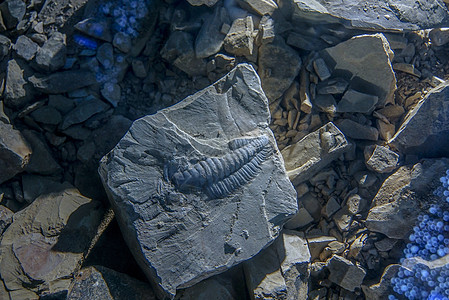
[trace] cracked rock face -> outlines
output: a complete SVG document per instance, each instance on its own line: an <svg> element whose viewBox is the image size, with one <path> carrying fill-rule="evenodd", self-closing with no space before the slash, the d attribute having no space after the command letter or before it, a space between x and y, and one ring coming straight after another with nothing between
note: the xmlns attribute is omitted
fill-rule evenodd
<svg viewBox="0 0 449 300"><path fill-rule="evenodd" d="M216 83L173 106L135 121L129 131L112 151L102 159L99 171L126 240L137 260L156 289L160 297L174 297L177 289L186 288L204 279L227 270L231 267L252 257L273 242L283 224L297 212L296 194L286 174L283 161L268 125L269 118L268 101L261 88L259 77L249 64L241 64Z"/></svg>

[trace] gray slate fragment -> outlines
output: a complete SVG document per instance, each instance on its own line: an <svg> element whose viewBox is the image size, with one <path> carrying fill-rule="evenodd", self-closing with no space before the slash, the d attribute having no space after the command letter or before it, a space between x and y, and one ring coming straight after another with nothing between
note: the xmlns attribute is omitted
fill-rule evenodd
<svg viewBox="0 0 449 300"><path fill-rule="evenodd" d="M50 106L44 106L34 110L31 114L31 115L35 121L44 124L55 125L59 124L62 120L62 117L58 110Z"/></svg>
<svg viewBox="0 0 449 300"><path fill-rule="evenodd" d="M430 31L429 35L432 45L438 46L442 46L448 43L449 41L449 28L435 28Z"/></svg>
<svg viewBox="0 0 449 300"><path fill-rule="evenodd" d="M112 106L116 107L118 104L121 98L121 89L119 85L115 83L108 82L104 84L104 85L100 92L101 92L101 94Z"/></svg>
<svg viewBox="0 0 449 300"><path fill-rule="evenodd" d="M271 103L283 95L283 94L290 86L300 70L302 61L297 52L287 45L285 43L281 37L276 37L272 43L264 44L259 47L258 60L258 73L261 79L263 88L270 102Z"/></svg>
<svg viewBox="0 0 449 300"><path fill-rule="evenodd" d="M4 35L0 35L0 60L1 60L6 56L7 56L11 47L11 40L5 36Z"/></svg>
<svg viewBox="0 0 449 300"><path fill-rule="evenodd" d="M256 13L261 16L268 15L272 15L274 12L278 7L278 6L275 1L271 0L237 0L240 6L245 9L249 11L252 11Z"/></svg>
<svg viewBox="0 0 449 300"><path fill-rule="evenodd" d="M321 58L318 58L313 61L313 67L316 73L322 82L330 78L331 74L327 65L326 66L326 62Z"/></svg>
<svg viewBox="0 0 449 300"><path fill-rule="evenodd" d="M57 173L63 170L62 169L53 157L45 140L40 138L36 133L30 130L24 130L22 133L25 138L31 147L32 151L32 154L29 162L25 168L26 171L32 173L38 173L44 175L49 175Z"/></svg>
<svg viewBox="0 0 449 300"><path fill-rule="evenodd" d="M325 95L317 95L314 100L314 104L322 111L326 113L328 113L332 115L336 113L337 108L337 104L335 98L331 95L327 94Z"/></svg>
<svg viewBox="0 0 449 300"><path fill-rule="evenodd" d="M362 290L367 300L387 299L389 295L393 294L393 288L391 283L391 279L396 276L397 273L402 266L398 264L391 264L386 267L380 279L379 283L374 284L369 286L365 285L362 285Z"/></svg>
<svg viewBox="0 0 449 300"><path fill-rule="evenodd" d="M24 60L29 61L33 59L39 48L39 46L29 38L24 35L22 35L18 37L16 42L13 47L19 57L23 58Z"/></svg>
<svg viewBox="0 0 449 300"><path fill-rule="evenodd" d="M75 106L75 102L71 99L63 96L64 95L49 95L49 97L48 106L53 107L59 111L60 113L65 114L72 110Z"/></svg>
<svg viewBox="0 0 449 300"><path fill-rule="evenodd" d="M365 270L355 265L350 261L342 257L337 255L333 255L327 262L327 267L330 272L329 279L333 282L347 290L353 291L357 288L360 288L362 282L366 274Z"/></svg>
<svg viewBox="0 0 449 300"><path fill-rule="evenodd" d="M349 145L345 137L333 123L329 122L320 128L311 133L295 144L286 147L281 152L284 159L288 176L295 186L304 181L309 179L317 172L332 162L349 149Z"/></svg>
<svg viewBox="0 0 449 300"><path fill-rule="evenodd" d="M5 90L4 94L5 100L5 105L15 108L18 108L23 106L29 102L34 99L34 94L33 87L25 79L30 72L29 68L20 60L13 59L8 61L7 67L6 80Z"/></svg>
<svg viewBox="0 0 449 300"><path fill-rule="evenodd" d="M132 300L156 300L154 293L148 283L140 281L127 275L102 266L92 266L81 269L75 277L73 286L68 295L67 296L67 300L93 299L112 300L119 300L123 299Z"/></svg>
<svg viewBox="0 0 449 300"><path fill-rule="evenodd" d="M217 6L214 11L214 13L207 18L204 23L196 37L195 44L195 53L197 58L206 58L219 52L223 44L225 38L225 34L221 33L221 28L223 24L228 18L227 13L225 8Z"/></svg>
<svg viewBox="0 0 449 300"><path fill-rule="evenodd" d="M51 75L45 76L37 75L39 76L34 75L28 78L28 79L34 86L37 90L45 93L52 94L59 94L71 91L94 84L97 82L95 77L93 73L89 71L81 70L75 70L71 71L67 71L52 73Z"/></svg>
<svg viewBox="0 0 449 300"><path fill-rule="evenodd" d="M379 133L377 129L374 127L363 125L349 119L338 119L335 123L342 132L347 136L354 139L358 139L376 141L378 140Z"/></svg>
<svg viewBox="0 0 449 300"><path fill-rule="evenodd" d="M92 116L96 114L107 110L110 107L106 103L96 98L92 98L92 99L84 101L78 105L64 117L62 124L60 126L62 130L66 129L71 126L77 124L84 122Z"/></svg>
<svg viewBox="0 0 449 300"><path fill-rule="evenodd" d="M25 140L20 132L14 129L11 125L7 124L0 123L0 170L2 170L0 173L0 184L10 179L22 171L29 161L32 151L28 144Z"/></svg>
<svg viewBox="0 0 449 300"><path fill-rule="evenodd" d="M348 86L348 82L342 78L338 77L336 78L332 78L323 82L318 83L317 88L318 95L319 94L343 94L346 90Z"/></svg>
<svg viewBox="0 0 449 300"><path fill-rule="evenodd" d="M191 5L196 6L205 5L211 7L215 5L218 1L219 0L187 0Z"/></svg>
<svg viewBox="0 0 449 300"><path fill-rule="evenodd" d="M302 22L307 21L313 23L340 23L348 27L357 29L380 30L416 30L429 28L442 27L449 25L449 14L445 5L442 0L393 0L389 1L373 0L364 1L356 0L341 2L313 0L293 0L293 22Z"/></svg>
<svg viewBox="0 0 449 300"><path fill-rule="evenodd" d="M327 65L330 69L333 77L340 77L349 82L349 88L364 93L380 97L377 106L383 106L387 103L393 103L396 86L396 79L392 68L391 61L393 58L393 53L386 38L383 34L372 34L370 35L362 35L356 36L333 47L325 49L319 52L320 56L324 59Z"/></svg>
<svg viewBox="0 0 449 300"><path fill-rule="evenodd" d="M129 131L111 152L101 160L99 171L127 243L142 268L161 297L173 297L177 288L188 287L252 257L276 238L282 226L297 211L296 194L286 175L282 160L268 126L269 116L268 101L263 93L258 76L249 64L241 64L213 85L158 113L135 121ZM252 180L223 197L218 199L207 194L201 189L180 190L174 186L170 179L174 162L181 167L208 157L220 157L230 152L228 142L238 137L266 135L274 152L269 158L259 165L261 169Z"/></svg>
<svg viewBox="0 0 449 300"><path fill-rule="evenodd" d="M357 113L364 113L369 114L374 110L375 106L378 102L379 98L378 96L366 94L367 93L362 93L352 89L348 89L339 102L337 106L337 112L342 113L346 112Z"/></svg>
<svg viewBox="0 0 449 300"><path fill-rule="evenodd" d="M41 195L49 193L55 191L59 184L56 179L51 177L43 176L32 174L23 174L22 179L23 197L27 203L31 203L34 200Z"/></svg>
<svg viewBox="0 0 449 300"><path fill-rule="evenodd" d="M248 17L235 19L232 24L231 27L224 40L224 49L228 52L237 56L244 56L249 57L253 55L253 51L255 47L254 42L255 37L254 32L254 25L253 20L251 16L246 16Z"/></svg>
<svg viewBox="0 0 449 300"><path fill-rule="evenodd" d="M373 200L372 206L366 219L366 225L369 230L382 233L390 238L397 239L408 239L409 235L418 221L418 216L424 207L437 200L436 196L433 195L433 191L441 184L439 180L449 168L449 159L426 159L414 165L406 166L402 166L385 180Z"/></svg>
<svg viewBox="0 0 449 300"><path fill-rule="evenodd" d="M423 157L447 157L449 153L449 83L444 83L429 92L424 99L417 104L407 115L396 134L390 139L389 144L396 148L403 153L417 155Z"/></svg>
<svg viewBox="0 0 449 300"><path fill-rule="evenodd" d="M388 173L393 171L397 167L399 160L399 155L384 146L374 145L372 146L365 147L364 153L365 159L365 163L369 169L374 171L378 173Z"/></svg>
<svg viewBox="0 0 449 300"><path fill-rule="evenodd" d="M23 18L26 12L26 5L24 1L20 0L7 0L0 4L0 11L7 29L13 29Z"/></svg>
<svg viewBox="0 0 449 300"><path fill-rule="evenodd" d="M53 32L48 39L44 44L38 51L36 55L35 61L38 67L45 71L55 71L61 68L65 65L66 55L66 35L59 32Z"/></svg>

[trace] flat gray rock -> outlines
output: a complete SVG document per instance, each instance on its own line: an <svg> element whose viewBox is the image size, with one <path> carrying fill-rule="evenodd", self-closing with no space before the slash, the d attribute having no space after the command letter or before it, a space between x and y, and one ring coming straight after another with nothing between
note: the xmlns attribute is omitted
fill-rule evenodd
<svg viewBox="0 0 449 300"><path fill-rule="evenodd" d="M44 44L37 52L35 60L39 68L43 69L45 71L54 71L59 69L64 66L66 58L66 35L59 32L54 32Z"/></svg>
<svg viewBox="0 0 449 300"><path fill-rule="evenodd" d="M443 27L449 25L449 14L447 8L442 0L391 0L387 1L375 0L362 1L360 0L353 0L341 2L318 0L292 0L293 4L293 21L301 22L308 21L314 23L335 23L339 22L349 28L375 30L415 30L438 27Z"/></svg>
<svg viewBox="0 0 449 300"><path fill-rule="evenodd" d="M418 103L407 115L399 129L389 142L394 147L406 154L412 154L424 157L447 157L449 153L449 84L447 82L430 91L423 100Z"/></svg>
<svg viewBox="0 0 449 300"><path fill-rule="evenodd" d="M262 90L257 74L249 64L241 64L213 85L204 89L173 106L135 121L128 132L111 152L101 160L99 172L126 240L135 257L161 297L174 297L177 289L185 288L216 274L221 273L233 266L250 258L274 241L283 225L297 210L296 194L287 176L282 159L268 125L270 117L267 99Z"/></svg>
<svg viewBox="0 0 449 300"><path fill-rule="evenodd" d="M29 102L34 99L34 95L33 86L26 81L26 77L30 75L31 71L29 67L25 63L25 62L19 59L12 59L8 61L6 69L6 82L4 92L5 101L5 105L14 108L18 108L23 106Z"/></svg>
<svg viewBox="0 0 449 300"><path fill-rule="evenodd" d="M29 38L24 35L22 35L18 37L16 42L13 47L16 52L18 56L26 60L27 61L29 61L34 58L35 55L39 48L39 46Z"/></svg>
<svg viewBox="0 0 449 300"><path fill-rule="evenodd" d="M197 58L206 58L219 52L223 44L226 35L221 32L221 28L224 22L228 20L228 16L225 8L221 7L216 7L213 14L209 15L205 22L201 28L196 38L195 43L195 53Z"/></svg>
<svg viewBox="0 0 449 300"><path fill-rule="evenodd" d="M33 85L36 89L42 92L50 94L58 94L68 92L97 83L95 76L92 72L84 70L71 70L69 71L57 72L47 76L38 75L34 75L28 78L28 79Z"/></svg>

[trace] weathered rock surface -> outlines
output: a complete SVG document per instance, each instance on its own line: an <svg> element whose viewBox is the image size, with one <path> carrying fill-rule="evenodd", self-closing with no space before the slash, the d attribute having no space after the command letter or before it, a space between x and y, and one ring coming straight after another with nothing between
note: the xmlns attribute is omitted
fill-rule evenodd
<svg viewBox="0 0 449 300"><path fill-rule="evenodd" d="M54 32L44 44L37 52L35 60L39 68L43 69L45 71L54 71L64 66L66 58L66 36L63 34L58 32Z"/></svg>
<svg viewBox="0 0 449 300"><path fill-rule="evenodd" d="M67 92L79 89L97 83L96 79L93 73L89 71L81 70L71 70L69 71L57 72L47 76L34 75L28 78L28 79L33 85L36 89L42 92L50 94L58 94Z"/></svg>
<svg viewBox="0 0 449 300"><path fill-rule="evenodd" d="M228 52L233 54L237 56L243 56L250 57L253 53L255 47L254 42L255 37L254 30L253 18L250 16L243 18L239 18L234 20L231 27L224 40L224 49Z"/></svg>
<svg viewBox="0 0 449 300"><path fill-rule="evenodd" d="M349 145L345 137L335 125L330 122L315 131L311 133L295 144L289 146L282 150L282 155L284 159L287 173L291 181L296 185L312 177L317 172L339 157L342 154L349 149Z"/></svg>
<svg viewBox="0 0 449 300"><path fill-rule="evenodd" d="M221 28L223 24L228 18L226 10L222 7L217 7L211 15L206 19L197 36L195 42L195 53L197 58L206 58L219 52L223 44L226 35L221 32Z"/></svg>
<svg viewBox="0 0 449 300"><path fill-rule="evenodd" d="M306 20L313 23L335 23L339 22L346 26L359 29L380 30L414 30L445 26L449 25L449 13L443 1L421 0L420 1L402 0L394 0L386 2L377 0L362 1L357 0L341 3L330 2L315 0L310 1L302 0L293 0L294 9L293 14L293 21L302 22Z"/></svg>
<svg viewBox="0 0 449 300"><path fill-rule="evenodd" d="M399 155L396 153L385 147L377 145L370 147L366 147L364 151L365 159L365 163L368 168L369 169L379 173L388 173L393 171L397 167L399 159Z"/></svg>
<svg viewBox="0 0 449 300"><path fill-rule="evenodd" d="M23 63L19 60L12 59L8 61L7 66L6 78L6 82L4 94L5 98L5 105L16 108L23 106L32 100L34 96L33 89L32 85L25 80L29 72L29 68Z"/></svg>
<svg viewBox="0 0 449 300"><path fill-rule="evenodd" d="M408 113L399 129L389 142L394 147L406 154L413 154L422 157L438 157L443 156L447 157L449 154L449 83L444 83L433 90Z"/></svg>
<svg viewBox="0 0 449 300"><path fill-rule="evenodd" d="M338 255L333 255L331 259L327 263L327 267L330 272L329 279L333 282L347 290L352 291L360 287L367 272L362 268L353 264L352 262Z"/></svg>
<svg viewBox="0 0 449 300"><path fill-rule="evenodd" d="M364 125L349 119L338 119L335 123L344 135L350 138L357 139L375 141L377 141L379 136L379 131L375 127Z"/></svg>
<svg viewBox="0 0 449 300"><path fill-rule="evenodd" d="M320 51L321 55L330 69L333 77L340 77L349 83L349 89L362 93L378 97L378 102L373 104L380 106L393 102L394 92L396 89L396 79L392 68L391 61L393 54L387 40L383 34L373 34L356 36L333 47ZM365 109L369 109L375 100L366 99L361 99L363 102L367 100L371 103Z"/></svg>
<svg viewBox="0 0 449 300"><path fill-rule="evenodd" d="M23 170L29 161L32 151L28 144L23 137L20 132L14 129L11 125L7 124L0 123L0 184L10 179Z"/></svg>
<svg viewBox="0 0 449 300"><path fill-rule="evenodd" d="M20 35L22 36L19 36L16 42L13 47L19 57L23 58L24 60L29 61L34 58L35 55L39 48L39 46L29 38L24 35Z"/></svg>
<svg viewBox="0 0 449 300"><path fill-rule="evenodd" d="M156 299L154 293L149 284L133 278L125 274L117 272L108 268L101 266L94 266L81 269L75 277L74 284L67 297L67 300L92 299L113 300L129 299L130 300L151 300Z"/></svg>
<svg viewBox="0 0 449 300"><path fill-rule="evenodd" d="M3 232L12 221L13 215L14 213L6 207L2 205L0 205L0 237L1 237ZM1 292L0 295L1 297Z"/></svg>
<svg viewBox="0 0 449 300"><path fill-rule="evenodd" d="M13 29L23 18L26 12L26 5L24 1L20 0L7 0L0 4L0 11L7 29Z"/></svg>
<svg viewBox="0 0 449 300"><path fill-rule="evenodd" d="M92 98L92 99L84 101L77 106L66 115L63 120L61 125L61 129L66 129L71 126L77 124L84 122L92 116L98 113L106 110L109 106L102 101L96 98Z"/></svg>
<svg viewBox="0 0 449 300"><path fill-rule="evenodd" d="M268 125L269 116L268 102L261 88L258 77L251 65L241 64L213 85L187 98L176 105L136 121L114 150L102 159L99 171L126 240L137 260L161 296L173 297L177 289L188 287L215 274L221 273L232 266L253 256L277 237L282 226L297 211L296 194L287 177L283 163ZM238 153L244 154L239 159L231 161Z"/></svg>
<svg viewBox="0 0 449 300"><path fill-rule="evenodd" d="M258 60L258 73L261 79L262 86L270 102L270 103L281 97L286 90L290 87L293 81L300 71L302 61L297 52L287 45L285 43L281 37L276 37L272 43L264 44L259 47Z"/></svg>
<svg viewBox="0 0 449 300"><path fill-rule="evenodd" d="M14 220L4 233L0 245L0 274L7 288L12 299L38 299L36 292L40 293L44 290L49 293L54 293L67 290L70 284L70 276L79 269L79 265L95 234L103 212L100 203L83 196L69 184L61 184L52 193L42 195L27 207L14 215Z"/></svg>
<svg viewBox="0 0 449 300"><path fill-rule="evenodd" d="M63 170L55 160L47 145L42 138L39 137L37 133L30 130L24 130L22 133L26 140L29 144L32 150L32 153L29 162L25 168L26 171L32 173L37 173L45 175L52 175Z"/></svg>
<svg viewBox="0 0 449 300"><path fill-rule="evenodd" d="M388 298L388 295L392 294L393 290L391 280L396 274L400 268L400 265L396 264L393 264L386 267L383 273L379 282L370 286L362 285L362 289L365 296L367 300L372 300L383 299Z"/></svg>
<svg viewBox="0 0 449 300"><path fill-rule="evenodd" d="M390 238L399 239L406 239L411 232L423 205L429 205L434 197L433 191L440 183L439 179L449 167L449 159L443 159L437 160L427 159L412 166L403 166L385 180L373 200L373 206L370 210L366 220L366 225L369 230L382 233Z"/></svg>
<svg viewBox="0 0 449 300"><path fill-rule="evenodd" d="M240 6L250 11L252 11L260 15L261 16L268 15L272 15L274 12L278 7L278 6L275 1L271 0L238 0Z"/></svg>

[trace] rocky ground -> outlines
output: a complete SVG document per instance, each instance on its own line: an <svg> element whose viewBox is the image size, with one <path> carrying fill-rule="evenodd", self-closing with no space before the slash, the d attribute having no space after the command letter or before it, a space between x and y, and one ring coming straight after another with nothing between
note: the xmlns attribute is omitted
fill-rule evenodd
<svg viewBox="0 0 449 300"><path fill-rule="evenodd" d="M270 0L167 0L163 1L7 0L0 2L0 238L0 299L159 299L174 297L181 299L367 299L449 297L449 214L447 209L449 156L449 18L446 1L349 1L343 6L330 1ZM180 137L189 131L208 154L220 143L218 132L229 138L237 125L242 136L257 126L273 145L273 157L263 164L262 173L254 173L240 195L235 185L229 195L221 191L212 194L235 199L249 204L245 215L223 217L223 228L242 219L242 235L227 239L223 257L214 254L206 260L180 256L164 241L178 235L183 241L191 236L180 216L168 231L163 226L172 223L174 205L166 203L163 222L139 206L117 211L125 201L138 202L143 193L162 195L159 186L146 181L147 171L160 163L147 158L155 153L141 147L140 133L160 141L158 153L173 153L179 145L190 147L181 137L174 145L165 140L174 123ZM115 152L138 140L135 152L124 152L123 161L129 160L116 175L104 161L99 175L100 160L113 149L136 120L176 104L191 95L184 103L201 103L196 107L182 104L134 124L129 137L123 140ZM266 177L282 188L269 194L274 202L252 207L255 198L245 193ZM210 233L207 246L215 252L214 239L221 239L221 222L209 227L210 207L201 212L201 225L218 230ZM139 230L161 245L159 250L133 240L136 219L144 224ZM114 194L117 186L127 185L126 174L142 174L125 196ZM230 110L242 118L227 124L228 119L215 120L211 112ZM161 271L163 259L195 270L188 274L179 269ZM270 233L253 236L243 229L251 224L255 228L270 227ZM195 123L185 124L185 113L202 115ZM268 212L277 218L259 221L260 211ZM236 247L238 239L254 241L249 247ZM298 208L288 201L296 190ZM173 179L167 180L160 180L183 191ZM192 249L203 251L206 245L192 244ZM187 208L195 195L186 192ZM208 110L208 98L213 98L216 105ZM173 122L168 125L160 120L161 115ZM176 283L163 283L166 277ZM139 163L149 169L138 170Z"/></svg>

